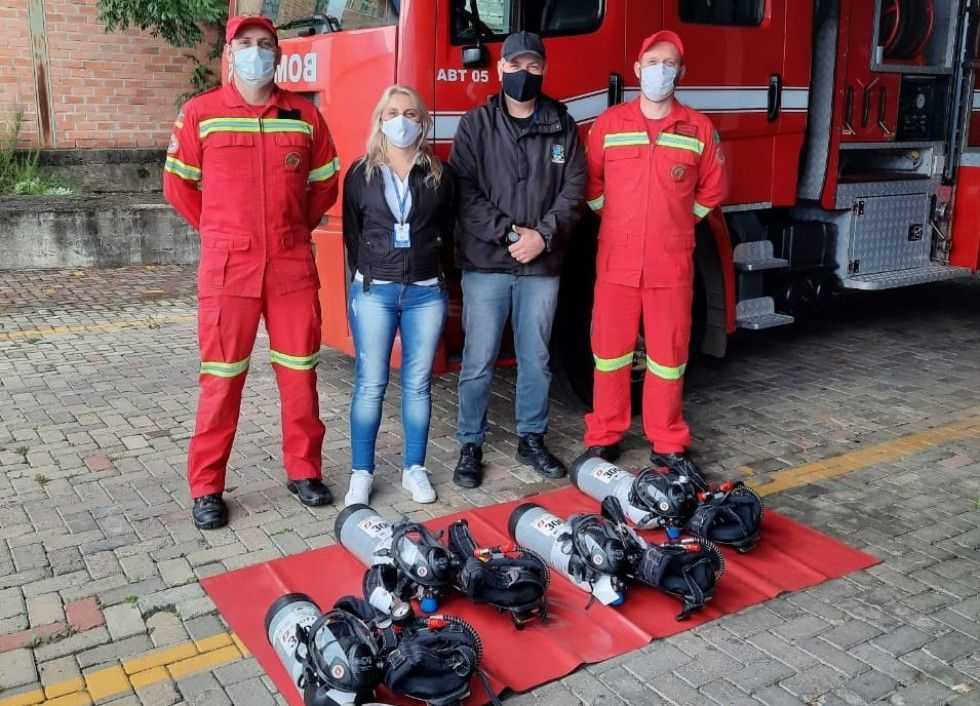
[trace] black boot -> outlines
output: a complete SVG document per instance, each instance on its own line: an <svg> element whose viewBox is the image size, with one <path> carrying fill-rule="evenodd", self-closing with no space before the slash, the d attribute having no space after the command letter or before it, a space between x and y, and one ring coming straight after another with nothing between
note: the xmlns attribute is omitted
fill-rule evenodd
<svg viewBox="0 0 980 706"><path fill-rule="evenodd" d="M461 447L459 459L453 473L453 483L464 488L476 488L482 483L482 448L474 443L466 443Z"/></svg>
<svg viewBox="0 0 980 706"><path fill-rule="evenodd" d="M650 455L650 462L655 466L662 467L666 467L676 474L688 477L691 481L699 490L706 490L708 485L701 470L693 460L684 453L660 454L654 451Z"/></svg>
<svg viewBox="0 0 980 706"><path fill-rule="evenodd" d="M612 463L619 459L621 452L620 444L615 442L607 445L596 445L588 447L583 455L587 457L599 458L605 461Z"/></svg>
<svg viewBox="0 0 980 706"><path fill-rule="evenodd" d="M314 507L327 505L332 502L332 494L320 479L313 478L296 481L291 480L287 482L287 489L292 493L296 494L300 502L305 505Z"/></svg>
<svg viewBox="0 0 980 706"><path fill-rule="evenodd" d="M192 516L196 527L204 530L217 529L228 524L228 514L226 505L219 492L194 499L192 511Z"/></svg>
<svg viewBox="0 0 980 706"><path fill-rule="evenodd" d="M547 478L554 479L563 477L568 473L564 463L554 456L546 447L543 434L528 434L520 437L516 457L518 461L524 464L533 466L536 471Z"/></svg>

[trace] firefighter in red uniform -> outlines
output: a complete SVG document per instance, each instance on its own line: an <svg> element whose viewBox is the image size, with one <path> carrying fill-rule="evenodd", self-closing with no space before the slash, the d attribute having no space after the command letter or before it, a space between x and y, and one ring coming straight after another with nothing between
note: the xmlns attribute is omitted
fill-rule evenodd
<svg viewBox="0 0 980 706"><path fill-rule="evenodd" d="M694 224L719 205L725 194L724 166L717 133L707 117L675 101L674 86L684 73L682 40L672 31L660 31L643 41L634 70L642 85L639 99L611 108L600 115L589 133L588 158L590 177L587 192L588 205L601 216L591 340L595 364L593 412L586 416L585 453L612 461L619 456L619 443L631 423L630 373L641 315L647 356L643 393L643 429L652 446L651 461L689 476L701 474L685 453L691 438L682 410L683 382L692 324Z"/></svg>
<svg viewBox="0 0 980 706"><path fill-rule="evenodd" d="M281 54L273 24L262 16L239 16L228 21L225 46L232 80L187 102L177 116L163 173L166 200L201 234L198 334L201 353L200 390L195 430L188 454L188 479L194 503L192 514L198 528L211 529L227 525L227 509L222 498L227 464L238 422L242 392L260 317L265 321L281 402L283 463L289 480L286 487L308 506L331 503L331 494L321 480L321 451L325 428L319 416L315 368L320 356L320 311L317 295L318 282L311 247L311 231L337 198L339 162L326 124L312 102L277 88L272 79Z"/></svg>

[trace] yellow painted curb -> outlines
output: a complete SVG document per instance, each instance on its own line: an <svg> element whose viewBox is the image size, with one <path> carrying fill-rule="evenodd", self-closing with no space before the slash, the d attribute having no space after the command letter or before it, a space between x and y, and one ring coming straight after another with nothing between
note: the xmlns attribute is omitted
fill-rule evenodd
<svg viewBox="0 0 980 706"><path fill-rule="evenodd" d="M48 706L90 706L93 702L86 692L82 691L69 694L44 702Z"/></svg>
<svg viewBox="0 0 980 706"><path fill-rule="evenodd" d="M169 679L169 674L164 666L159 666L131 675L130 681L134 689L138 690L155 683Z"/></svg>
<svg viewBox="0 0 980 706"><path fill-rule="evenodd" d="M85 674L86 691L93 700L98 700L118 694L127 692L131 690L130 682L121 666L117 665Z"/></svg>
<svg viewBox="0 0 980 706"><path fill-rule="evenodd" d="M53 699L57 697L83 690L85 687L85 680L80 676L64 680L45 687L45 695L47 699Z"/></svg>
<svg viewBox="0 0 980 706"><path fill-rule="evenodd" d="M171 647L163 648L123 662L121 668L129 675L155 667L162 666L179 661L198 654L198 652L193 643L188 642Z"/></svg>
<svg viewBox="0 0 980 706"><path fill-rule="evenodd" d="M41 329L18 330L6 332L0 331L0 341L30 338L42 338L55 335L65 334L113 331L133 327L145 327L154 326L166 323L176 323L192 321L196 319L196 315L171 315L96 324L73 324Z"/></svg>
<svg viewBox="0 0 980 706"><path fill-rule="evenodd" d="M40 689L34 689L34 690L13 696L0 699L0 706L31 706L43 702L44 698L44 692Z"/></svg>
<svg viewBox="0 0 980 706"><path fill-rule="evenodd" d="M772 473L768 482L750 480L746 483L762 496L769 495L852 472L871 465L890 462L904 456L922 452L946 442L962 438L980 437L980 417L974 417L926 431L911 434L878 444L819 461Z"/></svg>
<svg viewBox="0 0 980 706"><path fill-rule="evenodd" d="M214 668L243 658L241 654L234 646L228 646L174 663L167 666L168 671L174 680L180 679L188 675L204 671L209 671Z"/></svg>

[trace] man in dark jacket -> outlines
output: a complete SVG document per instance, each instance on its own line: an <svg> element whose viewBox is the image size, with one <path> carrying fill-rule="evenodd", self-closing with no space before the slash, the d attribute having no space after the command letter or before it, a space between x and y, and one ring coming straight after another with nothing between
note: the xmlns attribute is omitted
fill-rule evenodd
<svg viewBox="0 0 980 706"><path fill-rule="evenodd" d="M477 487L482 479L482 450L493 371L507 317L511 314L517 360L516 423L519 440L516 458L548 478L560 478L567 472L563 463L548 451L543 439L548 425L549 343L559 288L559 276L568 239L581 214L587 169L575 122L563 105L540 93L546 69L545 48L537 35L521 31L506 38L498 68L503 92L462 117L449 160L456 174L459 197L456 238L457 262L462 271L463 323L466 334L458 391L459 403L457 438L462 447L453 482L462 487Z"/></svg>

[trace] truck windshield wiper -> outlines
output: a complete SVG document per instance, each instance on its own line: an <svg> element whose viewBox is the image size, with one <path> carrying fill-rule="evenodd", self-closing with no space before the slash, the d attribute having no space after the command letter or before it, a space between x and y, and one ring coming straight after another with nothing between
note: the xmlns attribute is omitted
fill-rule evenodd
<svg viewBox="0 0 980 706"><path fill-rule="evenodd" d="M340 21L335 17L318 13L305 17L296 18L277 26L277 30L288 30L298 28L309 28L312 30L311 34L326 31L333 32L337 32L341 31Z"/></svg>

